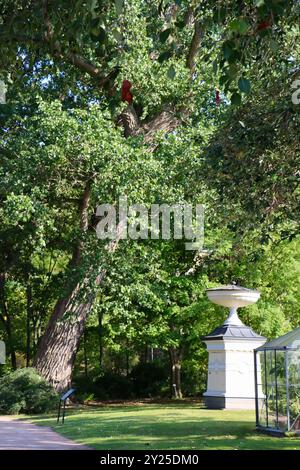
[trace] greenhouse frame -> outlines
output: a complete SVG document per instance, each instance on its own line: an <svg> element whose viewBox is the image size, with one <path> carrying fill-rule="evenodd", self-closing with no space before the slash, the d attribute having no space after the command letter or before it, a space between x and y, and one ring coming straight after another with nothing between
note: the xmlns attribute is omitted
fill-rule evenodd
<svg viewBox="0 0 300 470"><path fill-rule="evenodd" d="M298 328L276 339L265 344L254 351L255 381L256 428L264 432L283 434L290 432L300 435L300 328Z"/></svg>

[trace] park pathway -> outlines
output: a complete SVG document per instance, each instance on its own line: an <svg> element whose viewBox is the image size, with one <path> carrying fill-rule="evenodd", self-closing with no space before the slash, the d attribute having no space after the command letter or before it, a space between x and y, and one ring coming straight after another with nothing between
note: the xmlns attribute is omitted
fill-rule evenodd
<svg viewBox="0 0 300 470"><path fill-rule="evenodd" d="M0 450L90 450L89 448L79 444L60 435L47 427L39 426L23 421L7 417L8 416L0 416Z"/></svg>

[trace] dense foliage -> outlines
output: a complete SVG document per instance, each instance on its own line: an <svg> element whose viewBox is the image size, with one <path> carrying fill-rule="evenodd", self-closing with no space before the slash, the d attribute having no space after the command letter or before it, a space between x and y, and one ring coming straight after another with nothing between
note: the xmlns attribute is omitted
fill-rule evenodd
<svg viewBox="0 0 300 470"><path fill-rule="evenodd" d="M201 336L221 323L226 312L208 302L204 289L232 281L261 290L260 303L241 312L241 318L258 332L271 338L300 324L299 272L300 268L299 220L299 107L291 101L291 83L299 76L299 2L278 0L198 2L178 1L76 1L70 11L70 2L58 0L38 2L4 0L0 2L0 29L1 45L0 75L7 87L6 103L0 105L0 337L6 341L11 367L36 365L44 377L55 385L55 378L61 375L62 388L68 385L75 355L74 378L84 396L100 399L173 394L199 395L205 387L207 359ZM118 204L119 196L126 196L129 203L205 204L205 246L198 251L185 251L184 240L115 240L113 246L95 236L97 204ZM133 104L121 101L122 80L132 81Z"/></svg>
<svg viewBox="0 0 300 470"><path fill-rule="evenodd" d="M53 389L43 378L39 376L35 369L31 368L23 368L10 373L0 378L0 410L1 414L17 414L22 413L29 414L42 413L56 409L58 405L58 395Z"/></svg>

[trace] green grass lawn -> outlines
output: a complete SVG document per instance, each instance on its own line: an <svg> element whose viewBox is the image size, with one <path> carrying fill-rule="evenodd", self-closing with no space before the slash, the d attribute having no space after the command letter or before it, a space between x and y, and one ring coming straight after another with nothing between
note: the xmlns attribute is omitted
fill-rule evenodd
<svg viewBox="0 0 300 470"><path fill-rule="evenodd" d="M169 404L165 405L147 404L140 405L117 405L101 407L90 407L68 410L64 425L56 423L55 415L29 417L30 421L36 424L49 426L61 434L78 442L100 450L133 450L142 449L165 450L222 449L226 450L295 449L300 450L300 438L279 438L257 433L254 424L254 412L244 411L207 410L196 404Z"/></svg>

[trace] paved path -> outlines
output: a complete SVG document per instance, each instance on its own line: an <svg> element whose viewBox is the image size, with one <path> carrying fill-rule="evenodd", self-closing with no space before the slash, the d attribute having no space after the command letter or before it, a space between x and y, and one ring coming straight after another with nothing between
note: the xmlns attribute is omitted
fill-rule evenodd
<svg viewBox="0 0 300 470"><path fill-rule="evenodd" d="M48 427L39 426L23 421L1 416L0 419L0 450L90 450L89 448L63 437Z"/></svg>

